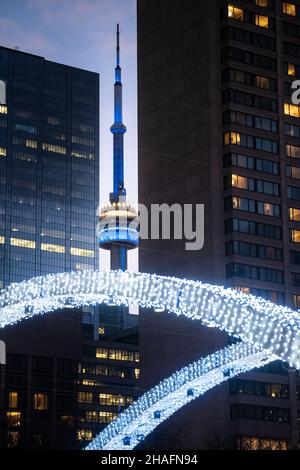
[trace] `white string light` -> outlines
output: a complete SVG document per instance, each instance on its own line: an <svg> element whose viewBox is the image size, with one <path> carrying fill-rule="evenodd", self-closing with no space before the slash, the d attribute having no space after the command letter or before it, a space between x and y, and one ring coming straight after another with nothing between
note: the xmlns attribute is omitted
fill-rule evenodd
<svg viewBox="0 0 300 470"><path fill-rule="evenodd" d="M219 351L196 362L192 363L176 372L143 395L114 420L87 446L85 450L130 450L134 448L142 441L160 424L167 419L179 409L217 385L241 373L247 372L255 368L276 360L276 356L267 351L245 343L240 343Z"/></svg>
<svg viewBox="0 0 300 470"><path fill-rule="evenodd" d="M121 305L138 304L143 307L165 310L175 314L198 320L210 327L216 327L244 341L243 343L226 348L183 368L145 394L119 416L88 445L87 449L132 449L159 424L181 407L193 399L203 394L211 388L229 378L280 358L298 369L300 368L300 312L242 292L220 286L182 279L140 273L117 271L79 271L38 277L16 284L12 284L0 292L0 328L29 318L68 306L77 307L102 303Z"/></svg>
<svg viewBox="0 0 300 470"><path fill-rule="evenodd" d="M203 324L216 327L247 342L271 351L291 366L300 369L300 313L287 307L276 305L263 299L231 289L205 283L174 278L140 273L117 271L80 271L76 272L53 274L35 278L8 286L0 292L0 327L15 323L20 320L62 308L67 304L76 307L84 305L93 305L104 302L122 305L138 304L143 307L166 310L177 315L183 315L192 319L201 320Z"/></svg>

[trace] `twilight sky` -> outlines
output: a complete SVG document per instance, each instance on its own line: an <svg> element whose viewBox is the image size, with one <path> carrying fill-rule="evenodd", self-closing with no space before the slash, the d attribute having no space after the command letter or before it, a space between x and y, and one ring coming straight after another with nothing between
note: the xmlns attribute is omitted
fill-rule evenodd
<svg viewBox="0 0 300 470"><path fill-rule="evenodd" d="M121 44L121 65L122 69L124 122L128 130L125 136L125 182L129 200L137 202L137 186L136 182L137 166L136 68L136 9L135 0L0 0L0 45L12 48L17 46L20 50L43 56L47 59L100 73L100 175L105 173L105 177L100 177L100 185L101 201L105 203L112 188L112 135L109 130L113 120L113 92L115 57L115 39L116 23L120 22Z"/></svg>

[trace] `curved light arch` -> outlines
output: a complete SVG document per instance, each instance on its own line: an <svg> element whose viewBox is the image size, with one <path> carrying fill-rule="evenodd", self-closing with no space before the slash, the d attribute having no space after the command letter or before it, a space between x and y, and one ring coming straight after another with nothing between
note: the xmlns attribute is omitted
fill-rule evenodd
<svg viewBox="0 0 300 470"><path fill-rule="evenodd" d="M133 448L159 424L180 408L209 389L229 378L278 359L282 359L298 369L300 365L300 312L276 305L263 299L221 286L171 277L124 271L82 271L46 275L30 279L17 284L12 284L0 292L0 328L10 325L22 320L69 306L76 307L114 301L118 305L138 304L143 307L163 309L171 313L202 321L204 325L216 327L242 340L243 343L226 348L189 365L162 382L141 397L115 420L88 445L87 449L96 449Z"/></svg>
<svg viewBox="0 0 300 470"><path fill-rule="evenodd" d="M221 350L184 367L144 394L108 425L103 431L98 434L84 450L132 450L142 441L158 426L178 410L214 387L235 376L274 361L278 358L268 351L260 349L252 345L244 343L240 343Z"/></svg>
<svg viewBox="0 0 300 470"><path fill-rule="evenodd" d="M192 319L201 320L204 325L216 327L249 343L270 351L280 358L298 369L300 368L300 312L264 300L235 290L205 283L175 278L142 273L115 271L82 271L56 274L33 278L18 284L12 284L0 292L0 328L21 320L62 308L67 304L76 307L84 305L92 305L113 300L117 304L128 305L132 302L144 307L161 308L177 315L183 315Z"/></svg>

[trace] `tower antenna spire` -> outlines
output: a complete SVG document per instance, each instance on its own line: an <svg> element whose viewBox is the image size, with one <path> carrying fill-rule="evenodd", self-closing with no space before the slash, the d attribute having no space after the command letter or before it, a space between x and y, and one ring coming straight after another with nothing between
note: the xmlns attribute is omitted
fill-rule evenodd
<svg viewBox="0 0 300 470"><path fill-rule="evenodd" d="M117 25L117 31L116 35L117 39L116 56L116 64L118 68L120 65L120 40L119 35L120 37L119 28L119 22Z"/></svg>

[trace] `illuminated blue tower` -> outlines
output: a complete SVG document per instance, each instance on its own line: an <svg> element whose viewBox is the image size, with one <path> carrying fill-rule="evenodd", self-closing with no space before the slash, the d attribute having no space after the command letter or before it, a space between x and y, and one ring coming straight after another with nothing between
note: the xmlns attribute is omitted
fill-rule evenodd
<svg viewBox="0 0 300 470"><path fill-rule="evenodd" d="M116 63L115 72L114 97L114 123L110 129L113 135L113 191L110 195L110 202L101 208L99 222L100 222L99 239L99 243L100 247L111 252L111 269L116 269L127 270L127 250L134 248L138 245L138 232L136 228L137 213L133 205L128 204L126 200L126 190L124 184L124 135L127 129L123 123L122 108L122 90L120 58L119 23L117 29Z"/></svg>

